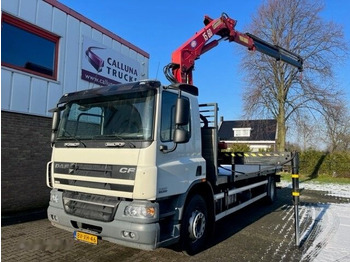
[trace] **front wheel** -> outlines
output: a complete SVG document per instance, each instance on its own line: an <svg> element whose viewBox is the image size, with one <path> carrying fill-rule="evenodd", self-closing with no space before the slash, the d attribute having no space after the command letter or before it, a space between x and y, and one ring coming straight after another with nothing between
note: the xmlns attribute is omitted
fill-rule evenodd
<svg viewBox="0 0 350 262"><path fill-rule="evenodd" d="M192 255L197 253L203 248L206 241L207 236L208 232L208 213L206 203L202 197L198 195L194 195L190 200L187 206L183 216L181 227L181 239L182 247L185 253Z"/></svg>

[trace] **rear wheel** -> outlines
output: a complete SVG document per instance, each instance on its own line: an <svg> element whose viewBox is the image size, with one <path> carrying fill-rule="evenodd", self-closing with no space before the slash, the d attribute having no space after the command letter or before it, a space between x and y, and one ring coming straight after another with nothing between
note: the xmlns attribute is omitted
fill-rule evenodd
<svg viewBox="0 0 350 262"><path fill-rule="evenodd" d="M272 204L276 199L277 192L276 189L276 183L274 177L275 176L269 176L268 179L267 188L267 192L266 201L268 204Z"/></svg>
<svg viewBox="0 0 350 262"><path fill-rule="evenodd" d="M196 254L203 248L206 241L207 236L208 232L208 213L206 203L202 197L198 195L194 195L190 200L187 206L182 220L181 229L181 241L184 252L190 255Z"/></svg>

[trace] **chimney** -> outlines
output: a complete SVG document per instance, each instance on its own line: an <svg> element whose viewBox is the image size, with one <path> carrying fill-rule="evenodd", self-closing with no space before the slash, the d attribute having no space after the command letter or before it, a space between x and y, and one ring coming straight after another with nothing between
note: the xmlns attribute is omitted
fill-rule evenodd
<svg viewBox="0 0 350 262"><path fill-rule="evenodd" d="M224 117L222 116L220 116L220 120L219 123L218 128L220 128L222 123L223 123L224 119Z"/></svg>

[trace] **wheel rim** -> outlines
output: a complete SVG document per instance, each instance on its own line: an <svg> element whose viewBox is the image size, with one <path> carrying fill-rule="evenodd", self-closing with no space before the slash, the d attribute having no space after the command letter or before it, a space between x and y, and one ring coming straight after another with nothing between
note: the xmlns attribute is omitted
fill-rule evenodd
<svg viewBox="0 0 350 262"><path fill-rule="evenodd" d="M205 215L201 212L197 210L193 212L192 211L192 215L190 218L189 224L189 228L190 238L195 241L199 239L204 235L206 223Z"/></svg>

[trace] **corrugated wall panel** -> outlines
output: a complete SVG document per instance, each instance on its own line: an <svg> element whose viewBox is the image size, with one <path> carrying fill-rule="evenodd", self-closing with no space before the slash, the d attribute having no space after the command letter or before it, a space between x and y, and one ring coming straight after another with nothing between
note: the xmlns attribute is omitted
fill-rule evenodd
<svg viewBox="0 0 350 262"><path fill-rule="evenodd" d="M65 37L66 31L66 24L67 14L56 8L53 8L53 13L52 20L53 18L52 25L52 32L62 37Z"/></svg>
<svg viewBox="0 0 350 262"><path fill-rule="evenodd" d="M20 74L18 73L14 73L13 76L13 80L11 94L10 110L21 112L29 113L29 107L30 85L31 79L29 76Z"/></svg>
<svg viewBox="0 0 350 262"><path fill-rule="evenodd" d="M138 73L140 73L140 77L144 79L148 74L147 67L148 69L148 59L145 59L145 57L137 53L136 60L137 58L137 60L141 65L141 72Z"/></svg>
<svg viewBox="0 0 350 262"><path fill-rule="evenodd" d="M81 40L82 42L83 36L86 36L92 38L92 28L89 26L83 23L80 23L80 28Z"/></svg>
<svg viewBox="0 0 350 262"><path fill-rule="evenodd" d="M36 24L40 27L50 31L52 30L52 20L53 10L52 6L48 4L45 2L39 1L37 5L36 22Z"/></svg>
<svg viewBox="0 0 350 262"><path fill-rule="evenodd" d="M79 58L79 73L78 78L79 80L77 86L77 91L80 91L85 89L92 88L92 84L89 82L80 80L81 78L81 71L82 59L84 58L85 54L83 51L83 50L81 50ZM90 37L91 39L92 35L92 28L86 24L84 23L80 23L80 48L82 49L83 41L84 36Z"/></svg>
<svg viewBox="0 0 350 262"><path fill-rule="evenodd" d="M131 49L129 49L129 54L127 55L131 58L136 60L137 56L137 55L136 51L135 51Z"/></svg>
<svg viewBox="0 0 350 262"><path fill-rule="evenodd" d="M56 8L53 8L52 17L52 32L60 37L58 51L58 61L57 80L59 81L60 87L59 85L61 96L63 93L63 89L62 84L64 77L64 70L66 66L65 60L66 48L66 34L67 14ZM53 103L52 105L51 99L52 99L50 90L48 90L48 96L49 106L48 104L49 109L55 106L57 102L56 100L54 105ZM57 92L56 90L55 95Z"/></svg>
<svg viewBox="0 0 350 262"><path fill-rule="evenodd" d="M77 91L77 87L76 85L79 74L78 69L80 62L77 54L81 49L79 45L80 41L80 35L79 24L80 22L76 19L68 15L67 22L66 41L65 66L63 78L63 88L64 92L62 93L67 93Z"/></svg>
<svg viewBox="0 0 350 262"><path fill-rule="evenodd" d="M18 15L23 19L29 22L34 23L35 23L37 7L37 0L26 0L24 1L20 1L19 10L19 11Z"/></svg>
<svg viewBox="0 0 350 262"><path fill-rule="evenodd" d="M120 51L123 55L128 56L130 51L130 48L124 45L121 45L121 50Z"/></svg>
<svg viewBox="0 0 350 262"><path fill-rule="evenodd" d="M101 42L102 44L102 40L103 36L102 38L102 33L96 30L97 29L92 29L92 39L98 42Z"/></svg>
<svg viewBox="0 0 350 262"><path fill-rule="evenodd" d="M9 71L5 69L1 69L1 108L9 111L10 107L11 90L12 82L12 72Z"/></svg>
<svg viewBox="0 0 350 262"><path fill-rule="evenodd" d="M121 52L122 44L120 42L113 40L113 44L112 48L118 52Z"/></svg>
<svg viewBox="0 0 350 262"><path fill-rule="evenodd" d="M112 38L108 37L110 36L103 35L102 43L110 48L112 48L113 44Z"/></svg>
<svg viewBox="0 0 350 262"><path fill-rule="evenodd" d="M30 92L29 112L38 115L46 115L47 107L47 90L48 82L40 79L32 78Z"/></svg>
<svg viewBox="0 0 350 262"><path fill-rule="evenodd" d="M19 0L4 1L4 0L1 3L1 8L2 10L6 10L7 12L12 14L13 15L18 15L19 5Z"/></svg>
<svg viewBox="0 0 350 262"><path fill-rule="evenodd" d="M58 101L63 94L62 87L60 84L49 82L48 87L47 99L46 116L52 116L52 113L50 113L47 111L53 108L56 107Z"/></svg>

